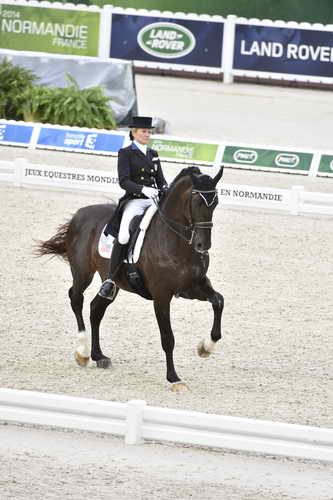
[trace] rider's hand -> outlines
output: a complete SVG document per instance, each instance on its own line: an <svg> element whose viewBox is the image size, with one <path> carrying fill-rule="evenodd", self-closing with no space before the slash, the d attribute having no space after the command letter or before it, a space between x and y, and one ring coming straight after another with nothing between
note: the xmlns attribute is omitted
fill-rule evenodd
<svg viewBox="0 0 333 500"><path fill-rule="evenodd" d="M158 196L159 194L157 189L145 186L142 189L142 194L144 194L147 198L152 199L158 199Z"/></svg>

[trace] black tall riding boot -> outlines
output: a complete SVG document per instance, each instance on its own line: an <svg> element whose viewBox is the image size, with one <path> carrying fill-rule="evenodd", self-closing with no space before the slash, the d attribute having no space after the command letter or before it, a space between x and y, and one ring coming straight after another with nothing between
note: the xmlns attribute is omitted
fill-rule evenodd
<svg viewBox="0 0 333 500"><path fill-rule="evenodd" d="M101 296L110 300L114 299L117 288L114 281L121 267L127 251L128 246L127 244L123 245L118 242L118 240L115 240L112 251L110 261L110 266L109 275L107 279L103 282L100 289L98 293Z"/></svg>

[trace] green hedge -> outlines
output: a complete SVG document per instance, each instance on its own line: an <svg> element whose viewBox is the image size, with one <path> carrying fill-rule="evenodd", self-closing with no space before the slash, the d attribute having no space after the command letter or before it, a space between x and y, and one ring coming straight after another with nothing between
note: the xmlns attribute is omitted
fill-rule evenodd
<svg viewBox="0 0 333 500"><path fill-rule="evenodd" d="M329 24L333 22L333 9L332 0L321 0L318 2L311 0L207 0L203 3L202 0L114 0L110 1L100 0L71 0L74 3L85 3L89 5L104 5L111 4L115 6L125 8L130 7L138 9L142 8L150 10L156 9L161 11L168 10L173 12L177 12L181 11L187 13L191 12L199 14L205 14L226 16L230 14L249 18L253 17L261 19L266 19L291 21Z"/></svg>
<svg viewBox="0 0 333 500"><path fill-rule="evenodd" d="M109 103L110 99L104 95L103 88L98 86L84 89L80 89L76 81L71 75L67 74L68 86L63 88L58 88L36 85L32 82L38 79L34 73L20 66L15 66L5 58L0 65L0 118L18 120L33 121L37 122L81 127L114 129L117 125Z"/></svg>

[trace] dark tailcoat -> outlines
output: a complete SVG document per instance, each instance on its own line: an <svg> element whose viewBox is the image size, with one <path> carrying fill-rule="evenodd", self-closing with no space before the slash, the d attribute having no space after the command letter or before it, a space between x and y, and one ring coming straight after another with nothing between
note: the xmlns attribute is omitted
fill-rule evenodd
<svg viewBox="0 0 333 500"><path fill-rule="evenodd" d="M119 200L118 205L114 213L105 230L105 234L110 234L115 237L118 235L121 219L124 207L127 201L133 199L148 198L142 192L142 187L145 186L160 189L167 185L166 181L163 174L158 154L154 149L147 148L147 155L140 151L133 142L130 146L120 149L118 155L118 172L119 184L126 192L124 196Z"/></svg>

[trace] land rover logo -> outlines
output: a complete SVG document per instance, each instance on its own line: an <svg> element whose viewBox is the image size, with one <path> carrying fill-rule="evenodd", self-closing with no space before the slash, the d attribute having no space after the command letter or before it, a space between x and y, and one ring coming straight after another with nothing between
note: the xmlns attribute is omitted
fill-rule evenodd
<svg viewBox="0 0 333 500"><path fill-rule="evenodd" d="M238 150L234 153L233 158L236 163L250 163L250 164L254 163L257 159L258 155L256 151L252 150L249 150L241 149L239 150Z"/></svg>
<svg viewBox="0 0 333 500"><path fill-rule="evenodd" d="M293 168L297 166L300 160L299 156L295 154L291 154L281 153L277 155L275 159L275 163L277 166Z"/></svg>
<svg viewBox="0 0 333 500"><path fill-rule="evenodd" d="M147 53L154 56L167 59L183 57L188 54L194 49L196 42L194 35L188 29L181 25L167 22L161 22L148 25L141 29L137 38L139 46Z"/></svg>

